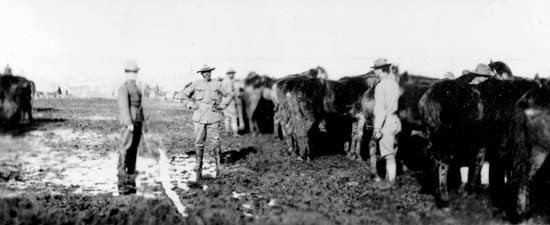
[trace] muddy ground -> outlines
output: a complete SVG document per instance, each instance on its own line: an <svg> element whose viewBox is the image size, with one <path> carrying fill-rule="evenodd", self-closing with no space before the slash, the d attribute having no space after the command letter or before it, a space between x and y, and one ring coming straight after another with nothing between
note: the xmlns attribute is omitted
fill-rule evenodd
<svg viewBox="0 0 550 225"><path fill-rule="evenodd" d="M148 120L146 142L142 141L138 161L137 195L119 196L116 190L116 148L120 127L116 120L116 101L102 99L40 99L34 101L36 124L13 130L0 129L0 224L507 224L500 213L492 207L485 193L470 195L454 192L450 212L436 209L431 195L422 194L414 172L408 172L399 176L396 189L378 190L373 187L366 162L352 161L340 155L322 156L310 162L301 162L286 152L287 146L271 135L232 137L222 137L224 151L249 150L253 152L233 163L227 164L222 174L215 175L211 156L207 158L207 179L199 183L194 182L192 169L194 160L183 155L183 150L194 147L190 112L181 108L179 104L167 102L146 102L145 107ZM170 184L185 207L186 218L179 214L163 187L157 149L164 149L167 153ZM542 202L533 215L525 224L549 224L548 200Z"/></svg>

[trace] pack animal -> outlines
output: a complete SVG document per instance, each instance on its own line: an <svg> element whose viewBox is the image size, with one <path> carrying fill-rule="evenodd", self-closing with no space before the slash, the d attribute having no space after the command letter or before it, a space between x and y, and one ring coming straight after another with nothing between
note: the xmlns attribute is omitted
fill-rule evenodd
<svg viewBox="0 0 550 225"><path fill-rule="evenodd" d="M276 81L276 80L268 76L264 75L260 75L254 72L250 72L244 80L243 95L247 120L249 127L251 133L255 135L260 132L260 128L258 122L258 118L266 117L273 118L273 109L269 110L266 110L267 115L259 115L258 111L258 105L262 99L268 101L272 103L274 102L274 97L272 93L272 88Z"/></svg>
<svg viewBox="0 0 550 225"><path fill-rule="evenodd" d="M10 124L25 123L31 123L33 119L32 116L32 97L35 92L35 83L21 76L7 75L0 75L0 120Z"/></svg>
<svg viewBox="0 0 550 225"><path fill-rule="evenodd" d="M295 74L286 76L278 80L276 84L273 92L276 97L276 113L275 118L281 126L284 135L290 147L290 151L295 153L305 160L309 160L312 156L311 152L312 136L318 131L319 125L325 114L324 107L324 99L326 95L326 87L323 79L318 78L319 74L325 73L323 67L318 67L299 74Z"/></svg>
<svg viewBox="0 0 550 225"><path fill-rule="evenodd" d="M480 93L472 85L456 80L445 80L434 84L422 97L419 102L419 109L426 135L428 139L427 154L433 163L431 167L432 171L427 171L435 177L436 187L435 193L436 205L439 207L447 207L449 202L448 184L447 181L450 170L454 170L462 165L468 165L472 171L470 181L480 172L483 158L478 157L478 153L482 147L483 141L482 136L483 132L481 123L483 118L483 107Z"/></svg>
<svg viewBox="0 0 550 225"><path fill-rule="evenodd" d="M541 87L532 89L519 99L515 105L510 122L507 142L504 143L508 150L504 157L506 172L509 176L509 180L506 186L506 192L502 197L509 199L504 206L507 214L513 222L518 222L528 216L532 209L533 192L533 188L537 183L537 177L543 178L548 176L548 157L550 146L550 86L543 86Z"/></svg>

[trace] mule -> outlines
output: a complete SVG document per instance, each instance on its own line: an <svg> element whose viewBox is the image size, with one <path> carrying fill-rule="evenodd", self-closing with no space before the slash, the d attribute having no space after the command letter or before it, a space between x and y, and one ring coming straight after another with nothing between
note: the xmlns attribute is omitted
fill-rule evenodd
<svg viewBox="0 0 550 225"><path fill-rule="evenodd" d="M7 75L0 75L0 120L7 122L10 124L23 123L32 123L33 119L32 114L32 97L35 91L35 83L21 76Z"/></svg>
<svg viewBox="0 0 550 225"><path fill-rule="evenodd" d="M531 90L518 100L514 107L510 124L507 142L503 144L508 148L507 154L504 158L505 167L509 176L509 180L507 184L507 190L502 197L510 199L504 207L507 214L513 222L518 222L522 219L526 218L531 211L533 186L536 180L537 175L542 178L544 171L541 170L545 164L548 171L548 165L547 158L550 148L550 86L542 86Z"/></svg>

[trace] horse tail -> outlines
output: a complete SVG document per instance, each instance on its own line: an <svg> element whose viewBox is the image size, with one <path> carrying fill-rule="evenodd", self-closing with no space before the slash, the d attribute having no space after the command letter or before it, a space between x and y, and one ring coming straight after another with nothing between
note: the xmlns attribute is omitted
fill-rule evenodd
<svg viewBox="0 0 550 225"><path fill-rule="evenodd" d="M34 81L29 80L30 87L32 96L34 99L36 92L36 86Z"/></svg>
<svg viewBox="0 0 550 225"><path fill-rule="evenodd" d="M427 127L429 129L433 132L437 132L440 128L442 124L440 116L442 109L441 104L433 98L431 88L422 96L418 104L418 106L422 120Z"/></svg>
<svg viewBox="0 0 550 225"><path fill-rule="evenodd" d="M531 144L529 140L529 134L527 125L528 121L527 115L525 115L524 110L529 108L528 104L531 99L529 97L530 90L516 103L513 116L508 131L508 137L505 143L503 143L509 154L509 158L506 159L505 169L509 172L507 188L506 189L507 195L511 196L510 201L506 203L506 210L514 215L515 214L517 197L519 193L519 189L529 181L530 160L532 152L531 151Z"/></svg>

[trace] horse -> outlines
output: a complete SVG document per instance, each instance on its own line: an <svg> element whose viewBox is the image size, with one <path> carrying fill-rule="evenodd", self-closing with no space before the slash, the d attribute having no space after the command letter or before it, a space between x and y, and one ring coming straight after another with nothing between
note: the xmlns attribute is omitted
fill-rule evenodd
<svg viewBox="0 0 550 225"><path fill-rule="evenodd" d="M35 92L35 86L34 82L20 76L8 74L9 75L0 75L0 120L6 121L10 124L21 123L32 123L33 119L32 114L32 98Z"/></svg>
<svg viewBox="0 0 550 225"><path fill-rule="evenodd" d="M287 141L290 147L290 151L298 154L302 160L310 160L312 156L311 151L311 147L312 137L317 130L320 122L324 116L324 97L326 93L325 83L316 76L325 69L318 67L302 73L285 76L276 82L273 92L277 99L276 112L275 118L281 126Z"/></svg>
<svg viewBox="0 0 550 225"><path fill-rule="evenodd" d="M244 88L243 97L245 105L247 118L250 130L251 133L255 135L259 133L260 129L257 118L254 114L257 114L257 108L259 104L261 99L267 100L273 102L272 88L276 81L275 79L265 75L260 75L254 72L250 72L247 76L244 81ZM265 116L270 117L274 116L273 115L273 110L268 110L269 115L255 115L259 117Z"/></svg>
<svg viewBox="0 0 550 225"><path fill-rule="evenodd" d="M534 88L527 92L515 103L512 115L512 119L509 121L508 138L504 144L508 150L504 162L509 178L503 197L509 200L504 207L507 214L513 222L518 222L528 216L531 210L531 202L533 190L533 185L537 183L535 178L544 176L542 173L548 170L548 162L547 157L549 153L550 145L550 86L544 84L540 87ZM547 170L542 170L544 164Z"/></svg>

